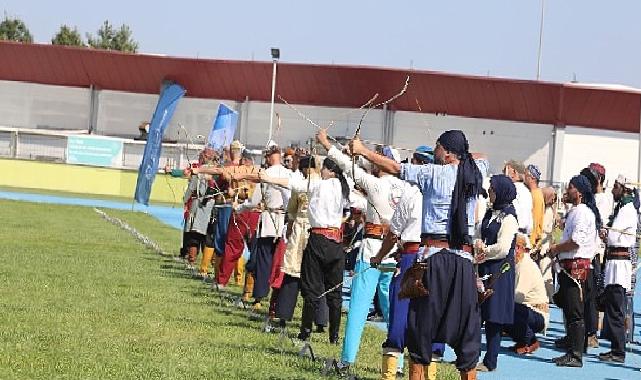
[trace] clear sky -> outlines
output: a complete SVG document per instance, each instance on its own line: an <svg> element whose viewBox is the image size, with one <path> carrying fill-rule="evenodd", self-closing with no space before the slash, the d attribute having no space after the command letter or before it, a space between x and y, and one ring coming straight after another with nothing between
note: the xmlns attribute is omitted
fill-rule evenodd
<svg viewBox="0 0 641 380"><path fill-rule="evenodd" d="M281 47L281 60L290 62L352 64L435 70L456 73L535 79L539 31L541 0L443 0L439 1L319 0L278 1L260 0L194 1L150 1L120 0L96 1L62 0L58 1L2 0L0 9L25 20L37 42L48 43L61 24L77 26L82 33L95 32L105 18L116 24L125 23L130 25L140 45L140 52L194 57L268 60L270 46ZM545 20L541 80L566 82L575 78L581 82L613 83L641 87L641 0L545 0Z"/></svg>

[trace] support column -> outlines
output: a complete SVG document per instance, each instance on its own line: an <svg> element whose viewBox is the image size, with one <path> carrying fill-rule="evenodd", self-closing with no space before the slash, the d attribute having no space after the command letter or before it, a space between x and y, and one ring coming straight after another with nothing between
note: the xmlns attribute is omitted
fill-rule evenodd
<svg viewBox="0 0 641 380"><path fill-rule="evenodd" d="M247 95L242 103L239 103L239 111L238 109L239 117L238 126L236 134L238 140L245 145L247 145L248 122L249 118L249 109L250 103L249 98Z"/></svg>
<svg viewBox="0 0 641 380"><path fill-rule="evenodd" d="M88 133L93 134L97 131L97 126L99 102L99 91L94 85L90 85L90 102L89 106Z"/></svg>
<svg viewBox="0 0 641 380"><path fill-rule="evenodd" d="M553 145L551 151L549 167L551 168L549 175L549 180L553 182L562 182L561 174L562 176L562 161L564 149L565 129L565 125L561 124L554 125L553 136Z"/></svg>
<svg viewBox="0 0 641 380"><path fill-rule="evenodd" d="M385 144L390 145L393 143L394 127L394 111L390 109L386 103L383 107L383 128L382 139L381 141Z"/></svg>
<svg viewBox="0 0 641 380"><path fill-rule="evenodd" d="M395 116L396 112L392 109L388 109L388 132L387 143L391 145L395 144L394 143L395 127Z"/></svg>

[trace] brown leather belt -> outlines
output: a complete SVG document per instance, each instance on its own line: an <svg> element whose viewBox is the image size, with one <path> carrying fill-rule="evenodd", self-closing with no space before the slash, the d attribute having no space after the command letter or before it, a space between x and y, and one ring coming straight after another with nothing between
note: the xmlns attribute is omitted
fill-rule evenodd
<svg viewBox="0 0 641 380"><path fill-rule="evenodd" d="M334 228L332 227L328 228L324 228L314 227L316 228L311 228L311 233L321 235L325 237L330 240L340 243L342 242L342 231L338 228Z"/></svg>
<svg viewBox="0 0 641 380"><path fill-rule="evenodd" d="M608 247L607 254L606 256L607 260L628 260L632 257L630 257L629 248L623 247Z"/></svg>
<svg viewBox="0 0 641 380"><path fill-rule="evenodd" d="M376 224L367 222L365 225L364 236L366 238L370 238L374 239L383 240L385 236L389 231L389 225L383 224Z"/></svg>
<svg viewBox="0 0 641 380"><path fill-rule="evenodd" d="M420 243L416 242L405 242L403 245L401 254L415 254L419 251L420 247Z"/></svg>
<svg viewBox="0 0 641 380"><path fill-rule="evenodd" d="M450 249L449 244L447 241L431 239L427 238L423 238L421 244L426 247L435 248L437 248ZM472 246L466 244L461 247L461 250L468 253L472 253L473 251Z"/></svg>

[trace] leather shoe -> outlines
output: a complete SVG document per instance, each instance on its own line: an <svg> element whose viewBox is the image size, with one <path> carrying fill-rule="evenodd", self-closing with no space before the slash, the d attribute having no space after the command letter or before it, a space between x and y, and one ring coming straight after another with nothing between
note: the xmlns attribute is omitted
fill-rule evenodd
<svg viewBox="0 0 641 380"><path fill-rule="evenodd" d="M568 354L566 354L560 357L556 358L553 359L553 360L557 366L564 367L572 367L579 368L583 366L582 361L578 359L572 355Z"/></svg>
<svg viewBox="0 0 641 380"><path fill-rule="evenodd" d="M610 350L609 352L601 353L598 356L599 360L605 362L625 363L625 357L620 355L614 355Z"/></svg>

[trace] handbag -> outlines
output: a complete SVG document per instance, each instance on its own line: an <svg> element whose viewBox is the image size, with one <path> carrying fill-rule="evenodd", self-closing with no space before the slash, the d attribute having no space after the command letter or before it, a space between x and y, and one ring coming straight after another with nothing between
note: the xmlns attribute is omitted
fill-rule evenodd
<svg viewBox="0 0 641 380"><path fill-rule="evenodd" d="M427 296L429 293L425 287L423 282L423 278L427 267L427 263L421 262L413 264L404 274L401 283L399 294L399 299L409 299L423 297Z"/></svg>

